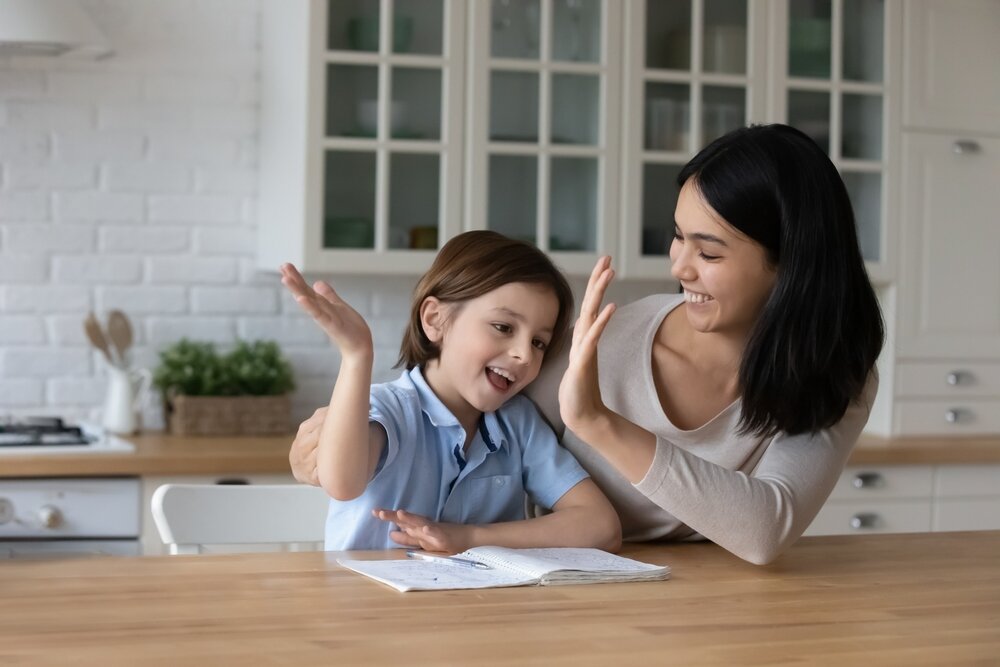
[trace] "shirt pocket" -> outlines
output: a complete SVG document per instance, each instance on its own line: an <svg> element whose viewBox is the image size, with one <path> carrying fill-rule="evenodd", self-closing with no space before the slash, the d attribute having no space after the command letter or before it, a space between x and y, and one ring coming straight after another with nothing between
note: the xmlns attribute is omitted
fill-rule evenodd
<svg viewBox="0 0 1000 667"><path fill-rule="evenodd" d="M524 518L524 502L525 492L520 482L520 478L513 475L490 475L465 479L464 509L468 522L476 522L489 523L501 521L519 520Z"/></svg>

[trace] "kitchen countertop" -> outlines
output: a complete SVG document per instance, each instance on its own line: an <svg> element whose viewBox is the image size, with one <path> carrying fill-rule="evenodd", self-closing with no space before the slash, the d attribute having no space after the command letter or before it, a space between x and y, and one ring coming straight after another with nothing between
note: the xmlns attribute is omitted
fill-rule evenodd
<svg viewBox="0 0 1000 667"><path fill-rule="evenodd" d="M0 477L26 477L183 475L245 473L290 473L288 450L295 435L253 437L249 436L211 437L174 436L162 433L150 433L124 438L135 445L135 452L34 455L27 453L21 455L5 454L0 457Z"/></svg>
<svg viewBox="0 0 1000 667"><path fill-rule="evenodd" d="M687 665L783 664L994 665L1000 652L1000 531L804 537L772 565L752 566L711 543L625 545L623 555L672 567L670 581L400 593L336 565L337 552L272 553L0 562L4 602L0 610L0 663L100 665L235 665L264 664L439 665L443 664L544 665L670 664ZM400 558L399 550L353 553L363 558Z"/></svg>
<svg viewBox="0 0 1000 667"><path fill-rule="evenodd" d="M134 453L31 455L0 454L0 477L59 477L227 474L236 473L289 473L288 449L295 435L256 437L183 437L157 433L150 433L126 438L137 447ZM852 453L847 465L934 465L1000 463L1000 437L933 437L881 438L864 435Z"/></svg>

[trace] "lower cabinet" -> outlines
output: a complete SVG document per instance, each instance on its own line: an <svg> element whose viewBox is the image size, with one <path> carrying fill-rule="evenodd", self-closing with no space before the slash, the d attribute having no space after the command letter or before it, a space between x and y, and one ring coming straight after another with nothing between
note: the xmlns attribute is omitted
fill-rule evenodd
<svg viewBox="0 0 1000 667"><path fill-rule="evenodd" d="M156 489L164 484L298 484L291 474L248 474L234 473L221 475L147 476L142 477L142 509L141 544L143 555L167 555L167 549L160 539L151 512L151 498ZM241 545L240 547L225 548L220 547L212 551L250 551L281 550L280 546L262 546L258 548L247 548Z"/></svg>
<svg viewBox="0 0 1000 667"><path fill-rule="evenodd" d="M1000 529L1000 465L895 465L846 468L829 499L806 531L805 535L822 535Z"/></svg>

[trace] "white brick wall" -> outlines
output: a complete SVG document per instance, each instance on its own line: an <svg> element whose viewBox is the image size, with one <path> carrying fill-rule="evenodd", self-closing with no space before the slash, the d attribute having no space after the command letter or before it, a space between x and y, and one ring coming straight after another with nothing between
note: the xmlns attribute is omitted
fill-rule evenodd
<svg viewBox="0 0 1000 667"><path fill-rule="evenodd" d="M56 414L77 418L98 419L105 383L104 359L90 348L82 331L82 319L91 309L101 318L112 308L124 309L136 325L136 362L155 366L159 349L183 336L229 345L238 338L275 340L281 344L297 372L296 418L303 418L328 400L339 359L325 337L282 291L275 273L259 272L254 265L258 95L258 1L248 0L92 0L84 3L115 45L115 56L97 63L0 58L0 415ZM414 278L338 277L337 290L371 320L377 345L376 380L391 378ZM146 424L159 425L158 405L151 399L145 415Z"/></svg>

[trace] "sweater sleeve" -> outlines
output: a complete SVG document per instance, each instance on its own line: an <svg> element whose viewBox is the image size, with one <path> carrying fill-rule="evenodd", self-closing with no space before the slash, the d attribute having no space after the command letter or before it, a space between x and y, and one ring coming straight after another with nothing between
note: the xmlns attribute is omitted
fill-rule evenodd
<svg viewBox="0 0 1000 667"><path fill-rule="evenodd" d="M635 487L637 491L703 536L748 561L758 564L770 563L798 539L815 517L832 490L868 418L878 385L877 375L873 372L860 399L851 405L837 425L823 431L792 436L781 433L773 437L750 474L728 469L705 460L658 436L654 460L645 476Z"/></svg>

